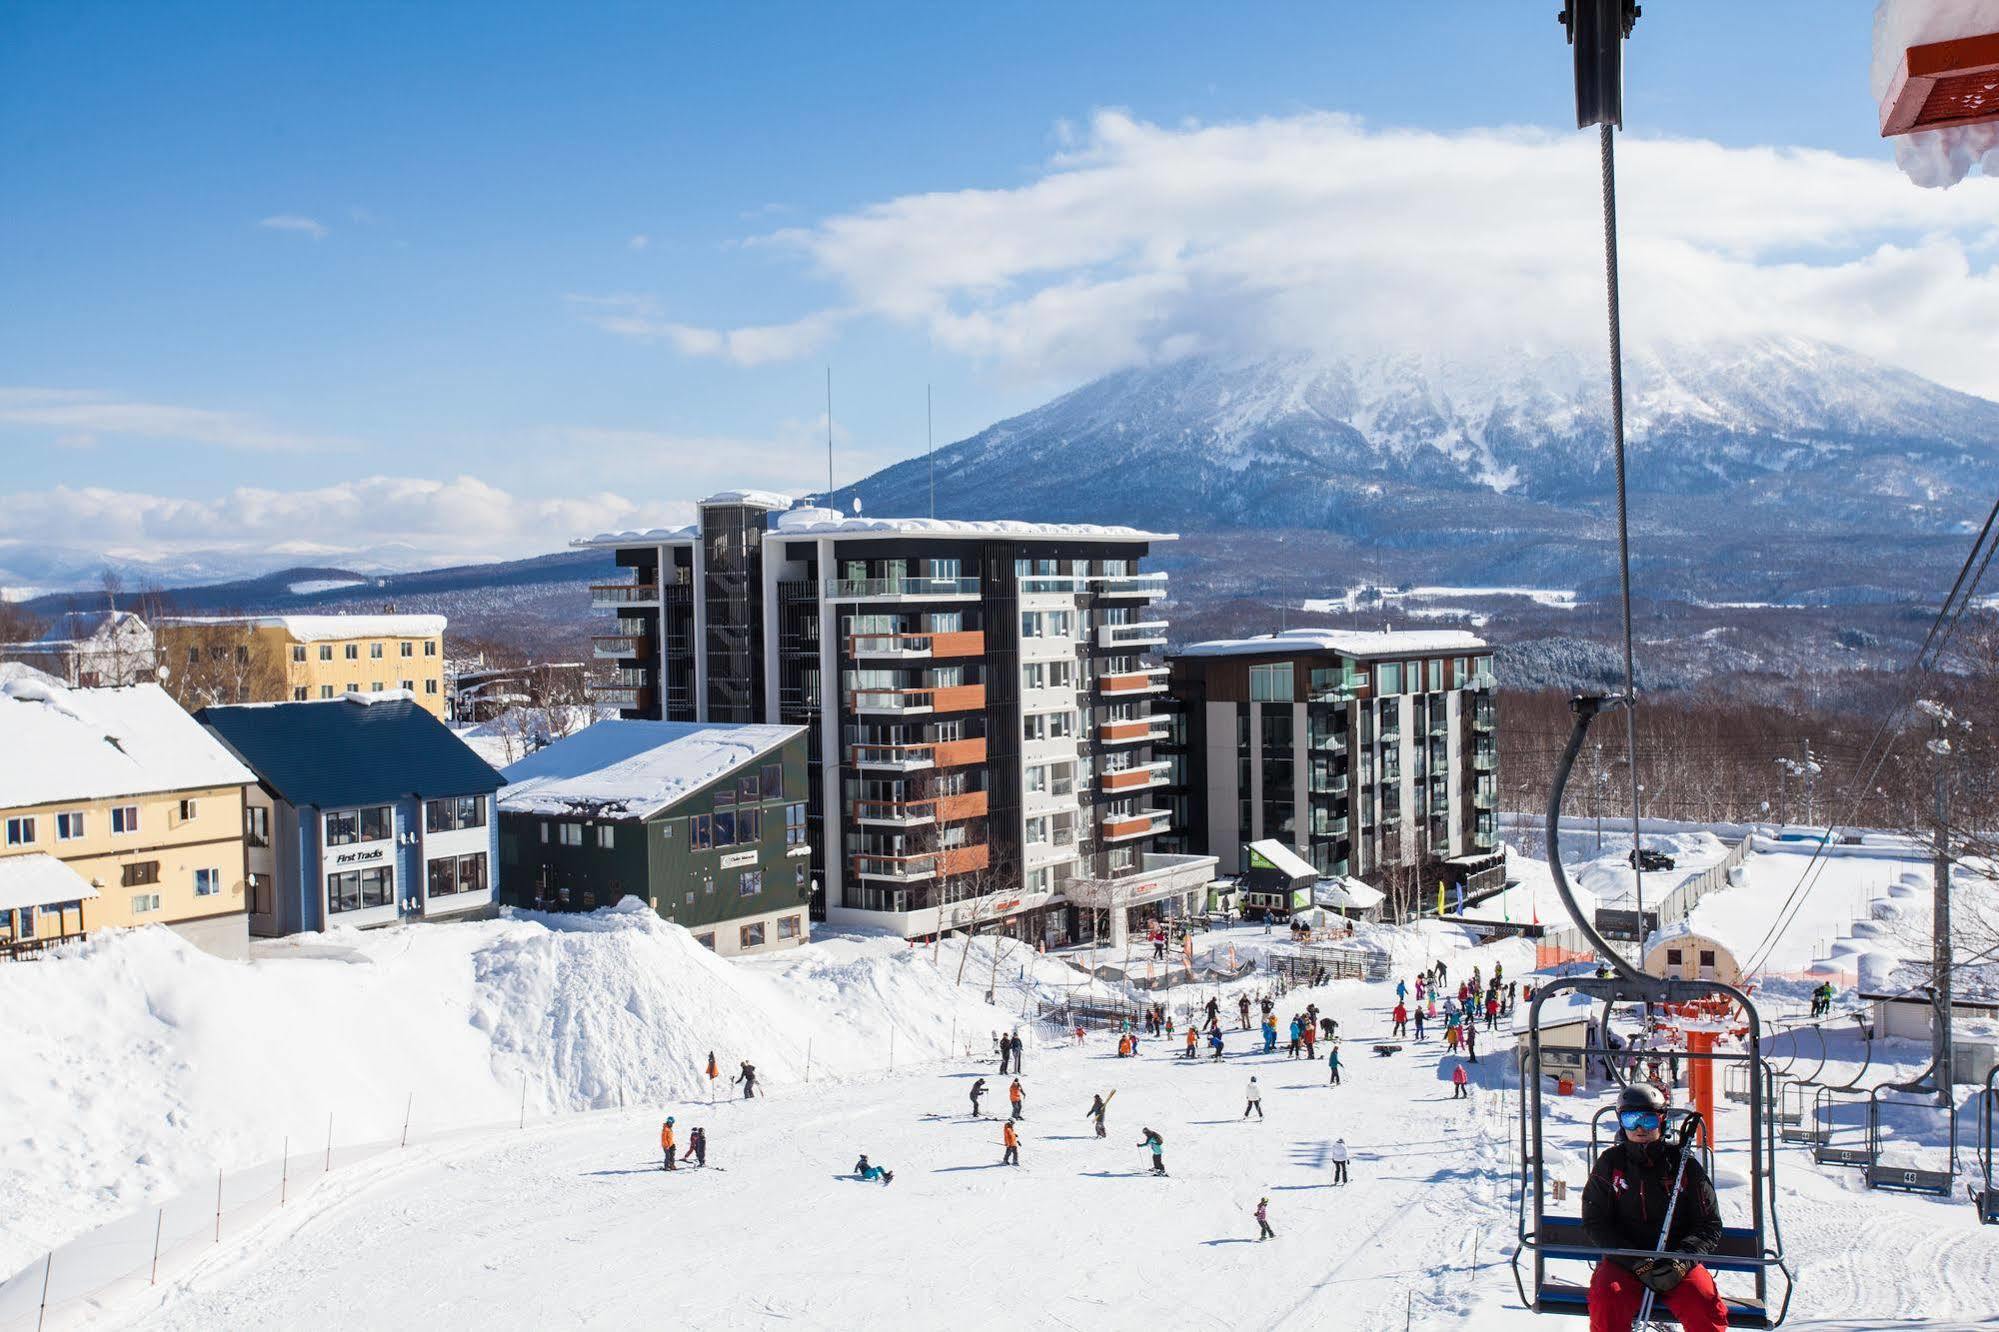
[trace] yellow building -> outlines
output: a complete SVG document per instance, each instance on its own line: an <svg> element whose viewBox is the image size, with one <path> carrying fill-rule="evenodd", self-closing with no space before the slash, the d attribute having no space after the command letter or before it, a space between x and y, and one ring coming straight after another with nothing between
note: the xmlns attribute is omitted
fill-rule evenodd
<svg viewBox="0 0 1999 1332"><path fill-rule="evenodd" d="M445 716L443 616L410 614L288 614L165 618L155 624L165 686L189 712L208 705L329 699L348 693L409 692L421 706L442 720Z"/></svg>
<svg viewBox="0 0 1999 1332"><path fill-rule="evenodd" d="M246 876L244 787L256 778L156 684L76 690L25 666L0 664L0 754L33 760L0 762L0 957L33 951L56 939L118 927L162 923L210 952L232 957L248 956L247 910L256 887Z"/></svg>

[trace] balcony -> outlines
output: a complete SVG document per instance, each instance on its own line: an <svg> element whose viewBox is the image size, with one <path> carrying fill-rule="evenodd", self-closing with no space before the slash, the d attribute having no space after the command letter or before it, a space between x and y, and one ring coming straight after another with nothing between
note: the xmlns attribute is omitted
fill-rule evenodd
<svg viewBox="0 0 1999 1332"><path fill-rule="evenodd" d="M875 658L914 660L984 655L983 631L962 631L852 634L848 636L849 656L856 659Z"/></svg>
<svg viewBox="0 0 1999 1332"><path fill-rule="evenodd" d="M1428 731L1429 738L1433 740L1447 740L1451 732L1448 720L1433 720L1430 724Z"/></svg>
<svg viewBox="0 0 1999 1332"><path fill-rule="evenodd" d="M985 687L981 684L889 689L864 689L852 691L849 697L849 710L856 714L901 716L979 710L985 707Z"/></svg>
<svg viewBox="0 0 1999 1332"><path fill-rule="evenodd" d="M651 640L648 636L634 634L593 636L591 640L594 657L601 660L611 660L646 657L652 655Z"/></svg>
<svg viewBox="0 0 1999 1332"><path fill-rule="evenodd" d="M1472 673L1468 678L1464 687L1472 690L1489 691L1495 688L1496 681L1492 671L1480 671Z"/></svg>
<svg viewBox="0 0 1999 1332"><path fill-rule="evenodd" d="M1130 648L1166 644L1168 623L1164 620L1098 625L1098 647L1106 649Z"/></svg>
<svg viewBox="0 0 1999 1332"><path fill-rule="evenodd" d="M1102 771L1098 776L1098 788L1104 792L1135 792L1166 784L1167 775L1172 763L1164 760L1126 768Z"/></svg>
<svg viewBox="0 0 1999 1332"><path fill-rule="evenodd" d="M905 801L860 801L853 808L856 823L877 826L914 827L984 816L988 811L988 793L980 791Z"/></svg>
<svg viewBox="0 0 1999 1332"><path fill-rule="evenodd" d="M606 684L590 684L585 687L593 703L635 711L650 711L651 690L643 686L616 683Z"/></svg>
<svg viewBox="0 0 1999 1332"><path fill-rule="evenodd" d="M1167 688L1166 677L1169 669L1165 667L1152 667L1133 672L1101 675L1098 680L1099 692L1108 697L1123 697L1164 693Z"/></svg>
<svg viewBox="0 0 1999 1332"><path fill-rule="evenodd" d="M1359 672L1347 672L1329 681L1321 681L1312 685L1307 695L1308 702L1333 703L1349 702L1358 697L1366 683L1364 678Z"/></svg>
<svg viewBox="0 0 1999 1332"><path fill-rule="evenodd" d="M1106 722L1098 727L1097 736L1099 743L1106 746L1132 744L1164 740L1167 735L1168 728L1164 718L1142 718Z"/></svg>
<svg viewBox="0 0 1999 1332"><path fill-rule="evenodd" d="M857 744L849 747L851 763L858 768L904 772L980 764L986 761L986 741L983 737L963 740Z"/></svg>
<svg viewBox="0 0 1999 1332"><path fill-rule="evenodd" d="M1106 817L1102 824L1101 841L1109 844L1162 833L1168 830L1170 815L1167 810L1143 810L1125 817Z"/></svg>
<svg viewBox="0 0 1999 1332"><path fill-rule="evenodd" d="M1479 773L1492 773L1496 771L1496 756L1494 752L1482 750L1474 753L1471 762L1472 771Z"/></svg>
<svg viewBox="0 0 1999 1332"><path fill-rule="evenodd" d="M1310 835L1315 838L1330 839L1342 839L1347 837L1349 832L1349 821L1346 817L1330 818L1315 818L1310 821Z"/></svg>
<svg viewBox="0 0 1999 1332"><path fill-rule="evenodd" d="M1099 597L1136 597L1152 599L1164 596L1167 589L1167 574L1163 572L1093 575L1088 580Z"/></svg>
<svg viewBox="0 0 1999 1332"><path fill-rule="evenodd" d="M974 600L980 595L980 580L974 577L891 577L887 578L832 579L824 581L824 595L827 600L890 602L933 600Z"/></svg>
<svg viewBox="0 0 1999 1332"><path fill-rule="evenodd" d="M1380 743L1384 745L1399 745L1402 735L1399 725L1394 727L1385 727L1380 730L1378 738Z"/></svg>
<svg viewBox="0 0 1999 1332"><path fill-rule="evenodd" d="M1343 755L1348 752L1348 743L1344 733L1331 732L1311 735L1308 744L1309 749L1316 752Z"/></svg>
<svg viewBox="0 0 1999 1332"><path fill-rule="evenodd" d="M1079 576L1034 574L1019 576L1017 590L1023 595L1046 594L1062 595L1075 593L1086 581Z"/></svg>
<svg viewBox="0 0 1999 1332"><path fill-rule="evenodd" d="M856 854L849 859L852 871L858 878L906 882L917 882L983 870L989 865L990 849L985 843L903 855L882 855Z"/></svg>
<svg viewBox="0 0 1999 1332"><path fill-rule="evenodd" d="M1343 772L1331 780L1323 783L1308 784L1308 796L1314 798L1344 798L1350 790L1349 777Z"/></svg>
<svg viewBox="0 0 1999 1332"><path fill-rule="evenodd" d="M1494 709L1487 704L1476 708L1472 712L1472 726L1475 731L1481 733L1490 733L1494 730L1496 721Z"/></svg>
<svg viewBox="0 0 1999 1332"><path fill-rule="evenodd" d="M599 609L632 606L657 605L659 601L659 587L653 583L620 582L590 585L591 606Z"/></svg>
<svg viewBox="0 0 1999 1332"><path fill-rule="evenodd" d="M1496 810L1497 800L1497 793L1496 786L1481 785L1475 788L1472 794L1472 803L1475 809L1488 811Z"/></svg>

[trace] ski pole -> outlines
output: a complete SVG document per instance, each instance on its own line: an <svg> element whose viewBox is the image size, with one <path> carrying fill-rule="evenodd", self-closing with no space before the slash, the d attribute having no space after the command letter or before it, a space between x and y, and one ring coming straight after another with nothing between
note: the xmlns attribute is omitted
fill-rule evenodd
<svg viewBox="0 0 1999 1332"><path fill-rule="evenodd" d="M1668 1202L1655 1252L1665 1253L1669 1244L1670 1229L1683 1185L1694 1129L1701 1117L1690 1111L1682 1123L1679 1160L1673 1187L1668 1197ZM1658 1293L1648 1283L1635 1322L1641 1324L1649 1322Z"/></svg>

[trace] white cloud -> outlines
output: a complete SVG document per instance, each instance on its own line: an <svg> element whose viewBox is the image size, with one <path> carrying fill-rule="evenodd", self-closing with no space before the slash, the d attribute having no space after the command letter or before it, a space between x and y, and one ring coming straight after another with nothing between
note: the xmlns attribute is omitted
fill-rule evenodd
<svg viewBox="0 0 1999 1332"><path fill-rule="evenodd" d="M730 330L665 321L642 296L596 313L599 325L627 336L664 340L685 354L757 361L809 354L848 320L870 317L921 328L941 345L1019 373L1069 378L1199 350L1252 353L1386 341L1466 353L1530 344L1600 345L1603 325L1598 164L1594 136L1499 128L1448 133L1371 128L1345 115L1313 114L1235 124L1162 127L1110 110L1072 131L1038 176L1020 187L944 191L894 198L754 242L798 255L842 293L837 303L785 324ZM1949 193L1914 189L1889 162L1786 147L1726 148L1712 142L1624 137L1618 143L1621 239L1629 343L1775 330L1841 343L1959 387L1999 396L1999 276L1993 265L1999 181L1971 180Z"/></svg>
<svg viewBox="0 0 1999 1332"><path fill-rule="evenodd" d="M0 426L41 427L57 433L52 441L66 448L96 444L100 437L135 437L216 445L236 449L268 451L303 451L335 447L344 441L271 427L241 413L163 404L125 401L105 391L24 387L0 387Z"/></svg>
<svg viewBox="0 0 1999 1332"><path fill-rule="evenodd" d="M642 251L648 248L651 239L648 235L642 233L632 235L627 242L628 248L634 251Z"/></svg>
<svg viewBox="0 0 1999 1332"><path fill-rule="evenodd" d="M262 218L257 225L267 229L304 234L316 241L324 239L329 233L329 227L312 218L294 214L281 214Z"/></svg>
<svg viewBox="0 0 1999 1332"><path fill-rule="evenodd" d="M152 561L193 554L262 557L269 565L297 559L368 558L405 568L518 557L561 550L570 539L610 528L648 527L692 520L690 503L642 504L612 493L573 496L515 495L469 475L445 481L377 475L295 492L243 486L212 499L186 499L96 487L68 487L0 496L0 540L55 547L88 547L114 559Z"/></svg>

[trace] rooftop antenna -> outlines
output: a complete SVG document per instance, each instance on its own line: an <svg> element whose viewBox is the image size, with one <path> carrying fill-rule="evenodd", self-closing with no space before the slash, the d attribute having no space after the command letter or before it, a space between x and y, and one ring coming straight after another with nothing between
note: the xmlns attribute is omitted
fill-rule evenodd
<svg viewBox="0 0 1999 1332"><path fill-rule="evenodd" d="M832 399L832 381L830 364L826 368L826 400L828 483L827 493L828 507L832 506L834 487L834 453Z"/></svg>
<svg viewBox="0 0 1999 1332"><path fill-rule="evenodd" d="M926 382L926 451L929 461L930 516L933 521L936 517L936 499L934 457L934 434L931 385Z"/></svg>

